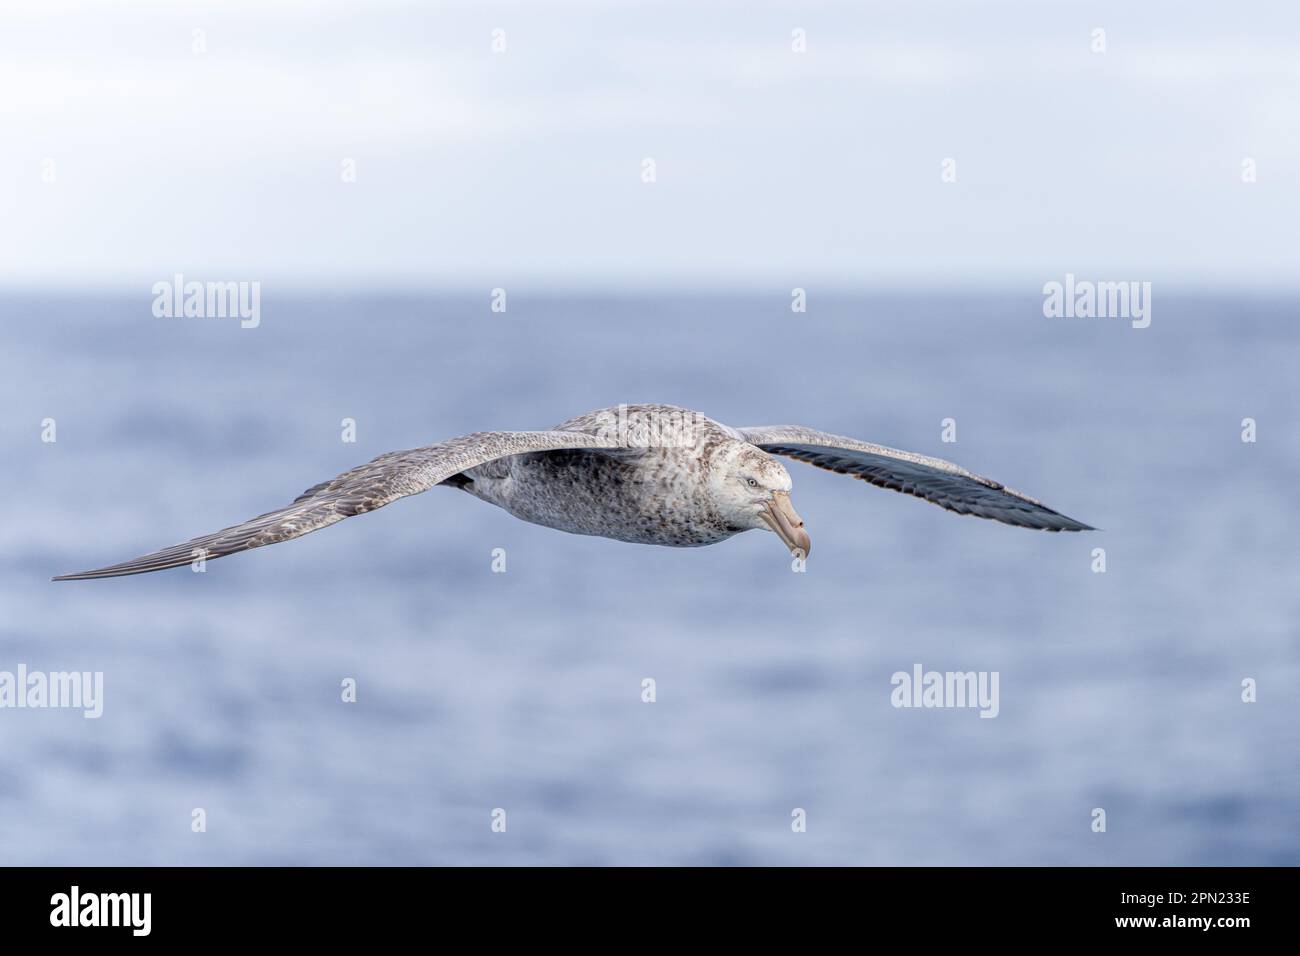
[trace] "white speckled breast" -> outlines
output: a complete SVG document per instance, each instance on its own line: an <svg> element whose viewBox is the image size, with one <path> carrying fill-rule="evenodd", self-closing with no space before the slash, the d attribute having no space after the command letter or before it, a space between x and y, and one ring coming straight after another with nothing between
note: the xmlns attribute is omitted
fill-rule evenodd
<svg viewBox="0 0 1300 956"><path fill-rule="evenodd" d="M670 447L648 443L637 433L621 436L633 445L597 451L576 449L525 454L500 459L465 472L471 481L464 490L526 521L567 532L607 537L623 541L681 547L705 546L728 538L744 529L726 526L704 494L711 464L727 445L739 443L729 428L700 415L690 421L692 431L669 435ZM637 405L595 411L556 426L556 430L604 435L620 422L668 421L675 425L686 410L664 405Z"/></svg>

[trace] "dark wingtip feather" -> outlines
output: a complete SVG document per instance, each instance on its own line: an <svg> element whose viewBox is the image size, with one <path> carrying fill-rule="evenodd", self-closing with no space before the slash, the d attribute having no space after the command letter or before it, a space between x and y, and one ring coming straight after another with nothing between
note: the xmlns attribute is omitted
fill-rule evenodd
<svg viewBox="0 0 1300 956"><path fill-rule="evenodd" d="M51 581L91 580L133 575L174 568L189 564L196 558L192 555L166 557L146 556L126 562L97 569L54 576ZM209 561L222 555L210 554L205 556Z"/></svg>
<svg viewBox="0 0 1300 956"><path fill-rule="evenodd" d="M1089 531L1095 531L1099 529L1059 513L1061 518L1071 524L1059 529L1072 532Z"/></svg>
<svg viewBox="0 0 1300 956"><path fill-rule="evenodd" d="M124 570L116 570L109 568L88 571L76 572L51 577L51 582L64 581L89 580L120 576L142 572L150 569L142 569L138 571Z"/></svg>

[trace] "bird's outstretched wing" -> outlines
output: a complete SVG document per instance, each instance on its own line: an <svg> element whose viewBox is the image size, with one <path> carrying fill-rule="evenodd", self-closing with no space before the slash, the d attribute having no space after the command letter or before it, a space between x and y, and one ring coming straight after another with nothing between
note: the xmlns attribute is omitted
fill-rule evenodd
<svg viewBox="0 0 1300 956"><path fill-rule="evenodd" d="M521 432L478 432L424 447L388 453L312 487L288 505L222 530L128 561L95 570L57 576L53 580L75 580L137 574L185 565L201 558L212 559L302 536L346 518L380 508L399 498L426 491L455 474L488 461L517 454L575 448L599 449L610 444L596 437L572 431L525 431Z"/></svg>
<svg viewBox="0 0 1300 956"><path fill-rule="evenodd" d="M829 470L861 479L877 486L917 496L956 513L974 515L1017 526L1052 531L1078 531L1095 529L1064 515L1027 496L990 479L972 473L951 462L826 433L799 426L761 426L738 429L746 441L774 454L786 456Z"/></svg>

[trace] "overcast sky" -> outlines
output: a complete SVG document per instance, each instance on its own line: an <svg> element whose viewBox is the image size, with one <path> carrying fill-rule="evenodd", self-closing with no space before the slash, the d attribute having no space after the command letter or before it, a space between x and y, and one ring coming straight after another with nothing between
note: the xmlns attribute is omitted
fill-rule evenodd
<svg viewBox="0 0 1300 956"><path fill-rule="evenodd" d="M0 281L11 286L143 286L165 276L377 287L543 283L567 288L747 284L926 287L1039 283L1070 271L1081 276L1268 288L1300 282L1300 2L1273 2L805 2L560 3L232 2L63 3L58 0L0 0ZM806 30L807 53L791 51L794 29ZM1092 53L1093 29L1105 29L1106 53ZM1242 183L1243 160L1254 160L1258 182ZM956 183L941 181L944 159L955 159ZM643 159L655 160L656 183L642 182ZM345 159L355 160L356 183L342 181ZM506 52L493 52L493 29L504 30Z"/></svg>

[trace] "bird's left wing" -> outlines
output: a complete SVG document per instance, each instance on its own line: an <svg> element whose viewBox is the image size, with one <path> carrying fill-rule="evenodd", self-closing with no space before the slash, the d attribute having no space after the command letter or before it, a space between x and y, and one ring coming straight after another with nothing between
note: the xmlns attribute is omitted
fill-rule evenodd
<svg viewBox="0 0 1300 956"><path fill-rule="evenodd" d="M524 453L576 448L597 449L609 446L609 441L575 431L523 431L519 432L478 432L424 447L387 453L308 489L288 505L236 525L126 562L90 571L61 575L52 580L75 580L137 574L185 565L200 558L211 559L295 538L347 518L380 508L399 498L423 492L460 472L498 458Z"/></svg>
<svg viewBox="0 0 1300 956"><path fill-rule="evenodd" d="M951 462L826 433L799 426L763 426L738 429L745 440L767 451L869 482L874 485L917 496L956 513L974 515L1017 526L1052 531L1095 530L1056 511L1038 501L990 479L972 473Z"/></svg>

